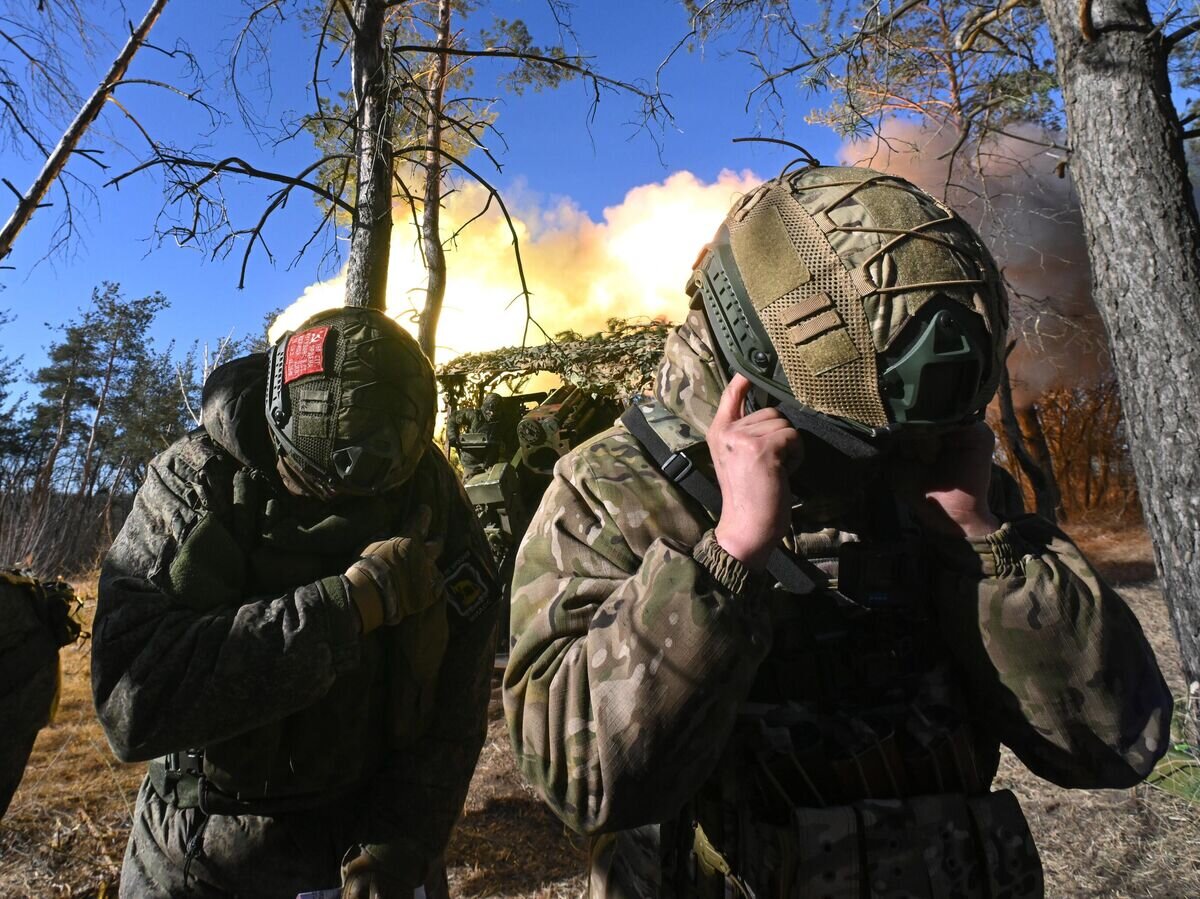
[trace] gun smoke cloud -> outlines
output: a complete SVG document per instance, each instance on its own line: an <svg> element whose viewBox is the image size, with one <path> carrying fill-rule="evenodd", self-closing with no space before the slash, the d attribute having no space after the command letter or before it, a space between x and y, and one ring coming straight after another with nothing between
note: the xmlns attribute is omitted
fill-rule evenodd
<svg viewBox="0 0 1200 899"><path fill-rule="evenodd" d="M846 164L862 164L905 177L947 202L975 226L991 250L1010 285L1011 317L1009 339L1018 341L1009 363L1017 404L1029 403L1044 389L1088 382L1108 365L1107 341L1091 300L1089 266L1076 197L1069 177L1057 176L1065 153L1051 146L1062 139L1037 128L1013 126L1007 135L991 135L982 147L960 147L952 178L948 175L950 155L954 152L956 135L947 130L935 131L904 122L892 122L883 128L882 139L846 144L839 159Z"/></svg>
<svg viewBox="0 0 1200 899"><path fill-rule="evenodd" d="M1024 405L1049 386L1068 386L1092 379L1107 365L1106 340L1091 303L1086 250L1071 180L1056 175L1062 152L1042 146L1055 138L1037 129L1012 129L1009 136L994 136L968 160L960 158L950 179L946 173L955 135L896 121L884 127L883 140L844 144L839 162L867 165L907 177L954 207L979 229L1012 286L1012 337L1018 340L1011 362L1017 402ZM659 317L678 322L686 311L683 286L699 249L709 240L736 197L762 181L753 172L725 170L711 183L683 170L633 189L595 220L568 197L546 201L518 188L507 195L531 293L530 312L545 332L597 332L613 317ZM438 334L437 362L443 363L460 354L546 340L537 327L528 329L509 229L495 203L482 217L472 222L447 246L448 287ZM387 310L415 334L417 313L423 303L426 275L408 209L395 208ZM344 275L311 285L274 323L272 337L298 325L309 315L344 302ZM451 235L485 206L486 193L469 183L446 197L442 235Z"/></svg>
<svg viewBox="0 0 1200 899"><path fill-rule="evenodd" d="M685 317L687 300L682 291L698 251L712 236L734 200L761 180L750 171L724 171L710 184L682 170L659 182L632 188L619 204L606 208L598 222L567 197L546 203L520 196L520 190L507 194L530 290L532 316L551 336L567 329L583 333L599 332L609 318L662 317L675 322ZM463 353L520 344L526 329L526 313L513 253L512 236L495 204L447 246L448 287L438 334L438 363ZM425 271L407 209L396 208L389 276L389 313L415 334L417 313L424 300ZM278 319L271 330L273 338L318 311L340 305L344 298L344 275L312 285ZM447 236L478 213L487 200L482 189L468 185L447 197L443 218L443 236ZM530 345L545 342L544 334L532 327L527 334Z"/></svg>

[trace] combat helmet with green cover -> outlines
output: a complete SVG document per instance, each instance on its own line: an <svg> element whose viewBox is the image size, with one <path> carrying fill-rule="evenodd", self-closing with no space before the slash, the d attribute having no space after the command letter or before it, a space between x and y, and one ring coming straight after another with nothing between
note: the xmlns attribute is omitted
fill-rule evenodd
<svg viewBox="0 0 1200 899"><path fill-rule="evenodd" d="M432 367L414 339L385 313L374 309L347 307L320 312L275 342L270 351L265 413L275 449L305 482L331 493L378 494L401 485L413 472L431 442L436 411L436 394Z"/></svg>
<svg viewBox="0 0 1200 899"><path fill-rule="evenodd" d="M757 403L810 414L814 411L840 427L826 430L872 437L952 425L977 418L996 390L1001 370L1008 314L1007 300L995 262L972 228L952 210L905 179L866 168L811 165L764 183L738 201L698 259L687 288L694 309L702 307L728 369L745 375L755 386Z"/></svg>

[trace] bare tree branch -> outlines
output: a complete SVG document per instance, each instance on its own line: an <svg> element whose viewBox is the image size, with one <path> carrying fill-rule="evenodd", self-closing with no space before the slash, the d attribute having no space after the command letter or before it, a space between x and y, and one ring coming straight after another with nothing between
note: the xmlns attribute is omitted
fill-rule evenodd
<svg viewBox="0 0 1200 899"><path fill-rule="evenodd" d="M156 167L204 168L207 172L199 179L186 185L189 189L201 186L221 173L235 174L297 187L302 187L349 213L353 213L353 207L325 188L304 180L304 176L328 161L351 158L344 154L330 155L305 168L299 176L293 176L257 168L235 156L218 161L199 160L184 156L163 153L157 157L140 164L107 182L105 186L119 186L120 182L140 172Z"/></svg>
<svg viewBox="0 0 1200 899"><path fill-rule="evenodd" d="M74 149L88 128L99 114L114 85L122 79L133 57L164 8L166 0L153 0L151 6L114 61L105 77L65 131L59 143L49 155L44 166L8 221L0 231L0 260L8 255L17 236L40 206L44 197L61 173Z"/></svg>

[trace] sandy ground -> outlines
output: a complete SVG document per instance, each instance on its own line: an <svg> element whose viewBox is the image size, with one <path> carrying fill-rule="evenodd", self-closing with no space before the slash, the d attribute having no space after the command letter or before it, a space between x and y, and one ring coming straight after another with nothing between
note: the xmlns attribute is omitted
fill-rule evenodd
<svg viewBox="0 0 1200 899"><path fill-rule="evenodd" d="M40 734L26 776L0 829L0 897L113 897L142 765L116 764L92 713L88 681L87 644L63 653L64 693L58 720ZM1013 789L1021 799L1041 851L1050 897L1151 897L1157 899L1200 897L1200 814L1196 808L1148 786L1122 791L1065 791L1039 780L1006 754L997 785ZM516 897L548 899L581 895L586 849L537 800L518 779L495 695L489 732L462 819L448 851L452 895L467 897ZM1153 568L1144 534L1077 530L1076 535L1129 602L1150 638L1174 692L1182 695L1183 685L1165 606L1152 581Z"/></svg>

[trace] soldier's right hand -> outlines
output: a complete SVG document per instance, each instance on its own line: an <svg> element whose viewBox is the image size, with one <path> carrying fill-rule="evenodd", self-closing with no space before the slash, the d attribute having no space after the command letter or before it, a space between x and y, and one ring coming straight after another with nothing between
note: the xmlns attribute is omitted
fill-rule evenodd
<svg viewBox="0 0 1200 899"><path fill-rule="evenodd" d="M745 414L744 407L752 385L743 375L735 374L722 395L718 409L706 436L722 495L722 512L715 533L718 545L753 571L764 571L769 556L787 532L790 524L792 499L788 478L803 458L803 444L799 433L778 410L767 408Z"/></svg>
<svg viewBox="0 0 1200 899"><path fill-rule="evenodd" d="M425 610L437 600L442 591L442 579L435 562L440 550L438 544L426 541L432 517L430 508L423 505L417 508L398 536L371 544L363 550L361 557L344 573L350 585L350 599L356 606L364 635L380 626L395 625L407 617Z"/></svg>

